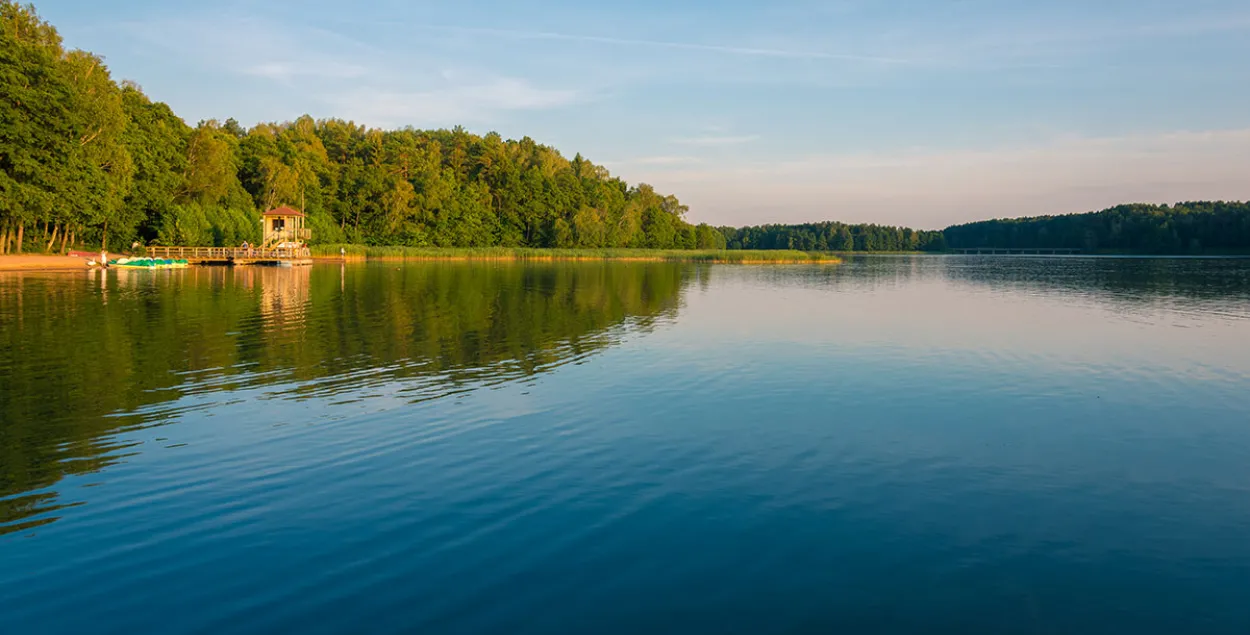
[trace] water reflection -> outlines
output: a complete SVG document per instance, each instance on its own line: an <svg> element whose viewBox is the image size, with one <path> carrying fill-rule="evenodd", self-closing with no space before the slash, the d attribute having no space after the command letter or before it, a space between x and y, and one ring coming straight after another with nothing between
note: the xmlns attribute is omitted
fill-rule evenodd
<svg viewBox="0 0 1250 635"><path fill-rule="evenodd" d="M675 316L684 286L701 275L693 266L672 263L496 264L431 263L418 265L293 268L198 268L161 272L117 270L69 275L28 273L0 275L0 519L0 535L55 521L57 510L74 502L62 500L55 488L65 475L94 473L138 451L119 439L119 432L178 420L188 408L203 408L230 400L233 393L265 386L265 399L336 398L340 404L366 399L372 386L390 385L393 403L414 402L541 373L612 345L628 332L648 329Z"/></svg>
<svg viewBox="0 0 1250 635"><path fill-rule="evenodd" d="M1246 367L1226 341L1240 331L1224 322L1250 319L1250 268L1239 260L1071 258L865 257L838 267L721 267L712 286L709 267L668 263L330 265L310 268L203 268L158 272L122 270L76 274L0 273L0 535L56 520L56 510L75 503L56 489L63 476L94 473L139 451L121 432L180 421L192 410L208 413L233 400L308 402L310 409L273 408L276 424L297 417L333 420L335 407L377 411L535 376L614 345L625 335L675 318L691 283L701 299L686 312L698 323L686 341L708 340L706 356L727 369L774 345L801 339L810 348L889 347L913 359L955 349L998 361L1014 357L1068 371L1081 364L1102 364L1110 352L1144 366L1194 374L1216 359L1234 373ZM1169 337L1146 346L1120 323L1070 310L1080 306L1172 320L1180 326L1203 326L1203 333Z"/></svg>
<svg viewBox="0 0 1250 635"><path fill-rule="evenodd" d="M843 267L806 268L797 276L794 271L777 268L759 270L753 273L763 286L794 285L862 292L930 284L1009 295L1043 296L1066 302L1084 302L1127 309L1159 304L1171 308L1233 314L1250 318L1250 269L1245 258L1080 257L906 256L859 256L849 258Z"/></svg>
<svg viewBox="0 0 1250 635"><path fill-rule="evenodd" d="M1193 307L1199 305L1214 310L1243 311L1250 296L1250 271L1244 259L1228 258L1201 259L1197 258L1002 258L994 259L967 257L945 259L944 275L953 281L1004 291L1036 293L1124 305L1139 306L1162 302L1168 305Z"/></svg>
<svg viewBox="0 0 1250 635"><path fill-rule="evenodd" d="M434 264L313 268L304 278L279 271L194 270L161 274L0 278L0 457L9 527L62 520L0 539L0 611L9 632L259 632L454 632L1017 632L1246 633L1250 477L1250 324L1245 280L1250 263L876 257L831 267Z"/></svg>

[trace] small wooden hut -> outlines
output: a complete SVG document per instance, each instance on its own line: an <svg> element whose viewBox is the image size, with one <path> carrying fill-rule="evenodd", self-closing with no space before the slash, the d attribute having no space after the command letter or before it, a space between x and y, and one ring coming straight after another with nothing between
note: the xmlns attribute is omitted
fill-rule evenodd
<svg viewBox="0 0 1250 635"><path fill-rule="evenodd" d="M263 235L262 248L295 248L302 247L310 237L310 231L305 228L305 216L302 212L289 207L280 207L262 213L262 223Z"/></svg>

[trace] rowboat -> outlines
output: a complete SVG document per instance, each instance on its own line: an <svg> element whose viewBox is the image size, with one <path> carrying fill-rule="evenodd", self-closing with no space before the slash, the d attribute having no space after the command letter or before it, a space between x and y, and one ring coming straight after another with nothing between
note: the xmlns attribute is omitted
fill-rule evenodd
<svg viewBox="0 0 1250 635"><path fill-rule="evenodd" d="M165 269L184 268L189 266L188 260L182 259L133 258L121 258L109 261L109 267L140 269Z"/></svg>

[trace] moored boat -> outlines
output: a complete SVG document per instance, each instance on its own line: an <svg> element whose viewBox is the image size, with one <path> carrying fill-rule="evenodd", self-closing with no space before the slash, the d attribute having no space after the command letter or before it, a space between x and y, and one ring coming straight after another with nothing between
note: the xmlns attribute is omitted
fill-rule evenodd
<svg viewBox="0 0 1250 635"><path fill-rule="evenodd" d="M184 259L135 258L120 258L109 262L110 267L141 269L165 269L184 268L189 266L189 262Z"/></svg>

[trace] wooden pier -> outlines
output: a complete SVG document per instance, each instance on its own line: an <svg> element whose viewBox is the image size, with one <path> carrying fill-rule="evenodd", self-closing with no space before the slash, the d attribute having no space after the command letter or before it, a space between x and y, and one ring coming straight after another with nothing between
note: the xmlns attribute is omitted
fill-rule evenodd
<svg viewBox="0 0 1250 635"><path fill-rule="evenodd" d="M954 248L949 251L955 253L969 255L1074 255L1082 253L1082 250L1077 248L999 248L982 247L978 248Z"/></svg>
<svg viewBox="0 0 1250 635"><path fill-rule="evenodd" d="M297 266L312 265L311 251L305 246L292 248L235 248L213 247L183 247L149 246L146 250L146 255L152 258L175 259L186 259L190 264L203 265L236 266L247 265L270 266Z"/></svg>

